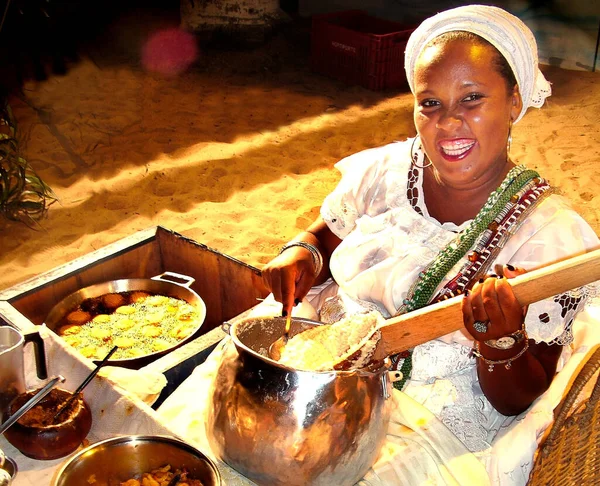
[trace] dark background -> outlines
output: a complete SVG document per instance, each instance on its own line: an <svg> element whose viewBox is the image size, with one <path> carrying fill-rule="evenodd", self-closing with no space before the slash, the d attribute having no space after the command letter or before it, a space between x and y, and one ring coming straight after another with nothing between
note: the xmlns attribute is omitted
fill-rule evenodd
<svg viewBox="0 0 600 486"><path fill-rule="evenodd" d="M179 14L180 0L105 0L98 2L82 0L0 0L2 23L0 34L0 60L2 67L2 86L19 85L27 78L44 79L51 73L58 74L65 73L70 62L76 61L81 48L96 41L116 18L141 10L163 12L175 19ZM529 0L525 1L499 0L491 3L503 7L517 15L535 32L540 52L540 58L543 63L574 69L593 71L597 69L597 44L600 33L600 0ZM371 15L409 24L414 24L441 10L473 2L454 0L348 0L280 0L280 7L288 15L289 23L277 27L286 31L291 28L304 29L307 35L295 37L296 43L309 43L310 17L316 14L358 8L365 10ZM242 48L243 41L238 38L235 42Z"/></svg>

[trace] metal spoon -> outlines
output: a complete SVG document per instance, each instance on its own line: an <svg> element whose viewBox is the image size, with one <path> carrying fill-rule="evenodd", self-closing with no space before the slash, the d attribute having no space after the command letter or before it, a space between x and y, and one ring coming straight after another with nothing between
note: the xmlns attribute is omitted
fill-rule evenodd
<svg viewBox="0 0 600 486"><path fill-rule="evenodd" d="M270 345L268 351L268 357L276 361L280 359L282 351L289 339L289 333L291 325L291 313L288 313L286 320L284 334Z"/></svg>
<svg viewBox="0 0 600 486"><path fill-rule="evenodd" d="M0 434L4 433L6 430L16 422L28 411L46 396L57 383L66 381L64 377L59 375L51 380L12 415L0 426Z"/></svg>

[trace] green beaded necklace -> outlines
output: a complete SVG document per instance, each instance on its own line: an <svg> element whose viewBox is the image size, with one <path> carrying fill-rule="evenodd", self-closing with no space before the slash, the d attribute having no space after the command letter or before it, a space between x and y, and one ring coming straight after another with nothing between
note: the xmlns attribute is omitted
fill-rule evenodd
<svg viewBox="0 0 600 486"><path fill-rule="evenodd" d="M444 248L419 276L418 280L409 288L408 297L404 301L397 314L398 315L426 306L433 296L444 277L454 266L472 247L479 236L489 227L511 199L525 186L532 180L540 177L537 172L520 165L511 169L501 184L490 196L478 214L466 228L449 244ZM393 383L394 388L402 390L412 371L412 349L402 356L398 356L402 361L399 370L402 374L402 379Z"/></svg>
<svg viewBox="0 0 600 486"><path fill-rule="evenodd" d="M478 214L464 230L436 256L426 269L421 272L418 279L411 287L397 315L421 308L428 304L435 291L445 276L470 249L479 235L484 231L511 199L516 194L528 183L539 175L536 171L528 169L520 164L510 170L502 183L490 196Z"/></svg>

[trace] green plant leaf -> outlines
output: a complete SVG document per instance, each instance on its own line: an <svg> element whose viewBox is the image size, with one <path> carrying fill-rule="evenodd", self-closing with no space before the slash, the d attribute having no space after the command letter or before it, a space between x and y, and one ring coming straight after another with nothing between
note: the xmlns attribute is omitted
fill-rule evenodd
<svg viewBox="0 0 600 486"><path fill-rule="evenodd" d="M56 194L39 176L24 158L20 156L16 135L16 122L6 99L0 99L0 211L9 219L23 222L29 226L34 225L36 220L46 215L48 207L58 200Z"/></svg>

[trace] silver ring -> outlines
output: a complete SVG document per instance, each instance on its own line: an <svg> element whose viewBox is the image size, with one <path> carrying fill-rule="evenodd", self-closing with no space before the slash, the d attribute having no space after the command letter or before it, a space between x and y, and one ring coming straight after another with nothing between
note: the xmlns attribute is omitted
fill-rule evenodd
<svg viewBox="0 0 600 486"><path fill-rule="evenodd" d="M475 321L473 325L473 328L479 333L486 333L488 329L488 325L489 321Z"/></svg>

